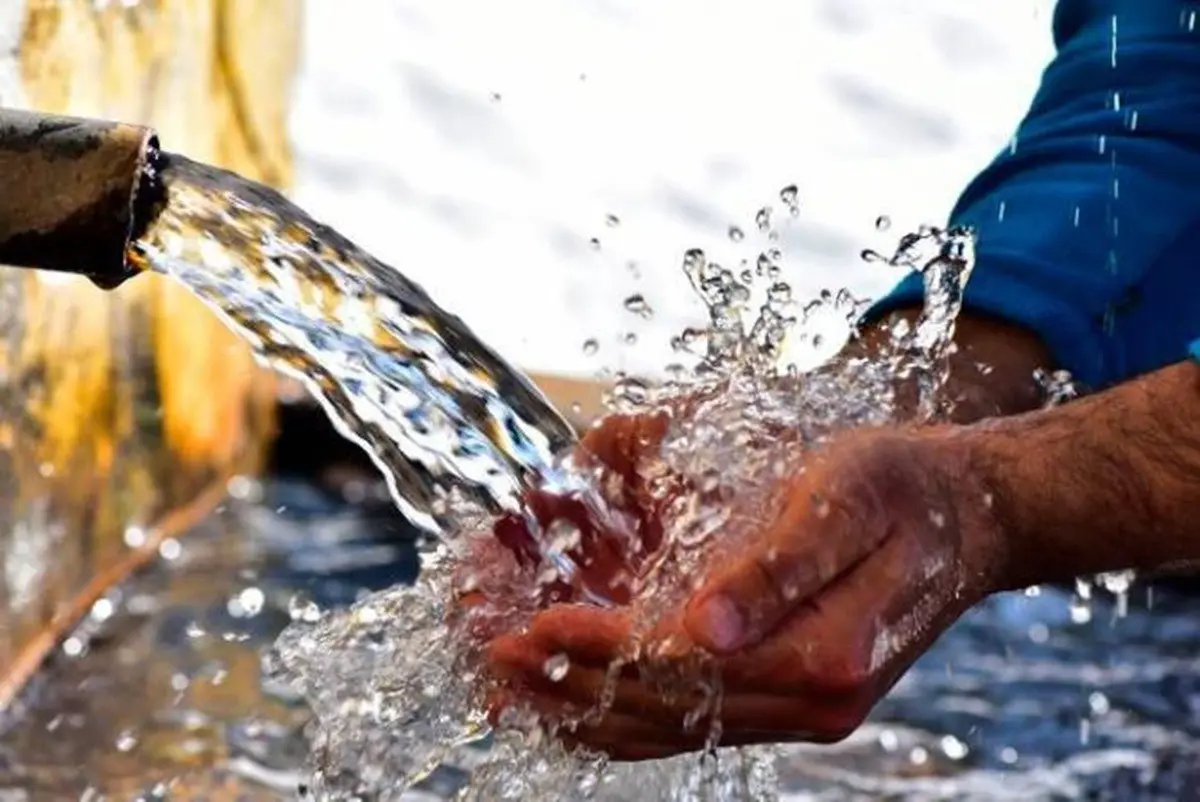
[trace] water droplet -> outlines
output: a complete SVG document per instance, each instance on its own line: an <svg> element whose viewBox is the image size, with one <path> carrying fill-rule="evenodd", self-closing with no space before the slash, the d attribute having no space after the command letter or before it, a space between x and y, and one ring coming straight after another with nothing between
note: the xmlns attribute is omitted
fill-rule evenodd
<svg viewBox="0 0 1200 802"><path fill-rule="evenodd" d="M292 621L308 623L314 623L322 619L322 612L317 603L303 594L298 593L289 598L288 609L289 615Z"/></svg>
<svg viewBox="0 0 1200 802"><path fill-rule="evenodd" d="M133 730L127 729L121 731L116 738L115 745L118 751L125 753L132 751L138 745L138 738Z"/></svg>
<svg viewBox="0 0 1200 802"><path fill-rule="evenodd" d="M589 245L592 250L597 251L601 249L601 243L600 238L594 237L589 240Z"/></svg>
<svg viewBox="0 0 1200 802"><path fill-rule="evenodd" d="M759 209L755 215L755 225L760 232L767 232L771 227L772 209L768 206Z"/></svg>
<svg viewBox="0 0 1200 802"><path fill-rule="evenodd" d="M630 346L635 345L638 341L638 335L634 332L627 332L622 339L623 344Z"/></svg>
<svg viewBox="0 0 1200 802"><path fill-rule="evenodd" d="M237 597L237 601L242 613L246 617L253 617L261 613L265 605L265 595L261 589L256 587L250 587L242 590Z"/></svg>
<svg viewBox="0 0 1200 802"><path fill-rule="evenodd" d="M780 199L788 208L790 213L793 217L799 215L798 192L798 187L793 184L784 187L779 194Z"/></svg>
<svg viewBox="0 0 1200 802"><path fill-rule="evenodd" d="M182 554L183 549L181 543L176 539L172 538L168 538L161 543L159 547L159 554L165 561L173 561L179 558Z"/></svg>
<svg viewBox="0 0 1200 802"><path fill-rule="evenodd" d="M942 737L940 744L942 751L949 759L957 761L965 758L969 751L967 746L963 741L952 735L946 735Z"/></svg>
<svg viewBox="0 0 1200 802"><path fill-rule="evenodd" d="M689 327L671 340L672 349L678 352L686 352L693 353L697 351L698 347L702 346L706 336L706 332L700 329Z"/></svg>
<svg viewBox="0 0 1200 802"><path fill-rule="evenodd" d="M782 282L777 282L772 284L768 290L768 301L773 304L779 305L791 303L792 298L792 291L790 285Z"/></svg>
<svg viewBox="0 0 1200 802"><path fill-rule="evenodd" d="M624 301L624 306L626 310L639 316L645 319L649 319L653 317L653 310L643 295L639 293L628 296Z"/></svg>
<svg viewBox="0 0 1200 802"><path fill-rule="evenodd" d="M1126 593L1129 591L1133 583L1135 576L1132 571L1123 571L1119 572L1106 573L1099 575L1098 580L1099 584L1109 592L1115 595Z"/></svg>
<svg viewBox="0 0 1200 802"><path fill-rule="evenodd" d="M595 338L589 338L583 342L582 350L585 356L593 356L598 353L600 346L599 341Z"/></svg>
<svg viewBox="0 0 1200 802"><path fill-rule="evenodd" d="M864 249L860 255L861 260L868 263L880 263L887 262L887 258L873 249Z"/></svg>
<svg viewBox="0 0 1200 802"><path fill-rule="evenodd" d="M1072 598L1070 605L1070 616L1073 623L1082 625L1090 622L1092 617L1091 602L1076 596Z"/></svg>
<svg viewBox="0 0 1200 802"><path fill-rule="evenodd" d="M556 552L563 553L579 548L581 541L581 531L575 524L566 519L561 518L553 521L547 529L548 546Z"/></svg>
<svg viewBox="0 0 1200 802"><path fill-rule="evenodd" d="M570 667L570 658L565 654L560 653L552 656L546 660L543 666L543 671L546 677L553 682L560 682L567 677Z"/></svg>
<svg viewBox="0 0 1200 802"><path fill-rule="evenodd" d="M608 214L605 219L606 225L610 228L617 228L620 224L620 219L614 214Z"/></svg>
<svg viewBox="0 0 1200 802"><path fill-rule="evenodd" d="M126 546L133 549L138 549L144 546L147 541L147 534L143 528L135 525L131 525L125 529L123 538Z"/></svg>
<svg viewBox="0 0 1200 802"><path fill-rule="evenodd" d="M112 600L106 597L102 597L95 602L92 606L90 614L91 618L97 622L103 622L111 618L115 611L115 606Z"/></svg>
<svg viewBox="0 0 1200 802"><path fill-rule="evenodd" d="M891 228L892 222L890 217L886 215L881 215L875 220L875 229L882 232L889 230Z"/></svg>
<svg viewBox="0 0 1200 802"><path fill-rule="evenodd" d="M823 495L819 493L813 493L811 497L812 508L815 515L819 518L825 518L831 513L831 506L827 498Z"/></svg>
<svg viewBox="0 0 1200 802"><path fill-rule="evenodd" d="M742 229L734 224L728 227L728 238L735 243L743 241L745 235Z"/></svg>

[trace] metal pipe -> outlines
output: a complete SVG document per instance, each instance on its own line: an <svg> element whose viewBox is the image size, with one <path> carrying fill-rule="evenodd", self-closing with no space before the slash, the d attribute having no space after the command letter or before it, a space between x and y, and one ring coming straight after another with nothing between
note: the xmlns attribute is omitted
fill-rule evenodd
<svg viewBox="0 0 1200 802"><path fill-rule="evenodd" d="M121 123L50 115L0 108L0 264L87 275L100 288L111 290L139 271L128 261L128 248L152 220L163 194L157 171L159 153L156 133L149 128Z"/></svg>

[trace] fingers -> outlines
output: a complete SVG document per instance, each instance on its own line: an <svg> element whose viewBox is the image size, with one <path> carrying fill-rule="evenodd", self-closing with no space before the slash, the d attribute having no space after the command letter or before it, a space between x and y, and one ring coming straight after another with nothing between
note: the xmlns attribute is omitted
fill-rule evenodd
<svg viewBox="0 0 1200 802"><path fill-rule="evenodd" d="M723 746L792 741L830 742L842 739L849 731L842 708L832 697L804 699L736 692L720 698L693 688L691 692L666 695L641 679L607 676L604 670L573 663L557 680L546 676L537 664L530 665L527 652L516 658L518 664L499 663L514 674L506 689L489 698L492 722L504 721L502 708L511 707L528 710L568 743L587 746L623 760L656 758L715 745Z"/></svg>
<svg viewBox="0 0 1200 802"><path fill-rule="evenodd" d="M730 735L743 731L772 734L773 739L825 738L844 729L843 708L852 701L824 687L807 688L795 682L795 665L782 660L783 652L765 656L776 671L773 677L746 669L760 665L757 654L746 655L741 665L726 664L723 681L717 681L715 664L698 661L695 647L663 650L649 644L636 663L628 662L622 670L613 671L613 664L632 653L629 627L625 617L584 608L563 607L541 614L527 634L499 637L489 645L488 659L495 675L509 687L516 687L551 706L631 716L672 732L706 731L717 718ZM556 710L561 721L564 711Z"/></svg>
<svg viewBox="0 0 1200 802"><path fill-rule="evenodd" d="M540 566L548 548L563 551L580 569L575 579L581 593L595 595L622 603L628 601L637 565L661 544L661 526L655 511L650 508L640 470L646 456L657 449L670 425L670 414L665 410L649 414L612 416L585 435L574 455L579 467L599 469L599 481L608 505L603 511L594 508L585 497L535 488L524 495L525 510L500 516L493 524L494 538L508 548L524 568ZM554 600L569 600L572 596L559 593ZM555 527L562 525L563 534L555 535Z"/></svg>
<svg viewBox="0 0 1200 802"><path fill-rule="evenodd" d="M488 699L489 717L494 726L501 724L509 711L518 710L531 712L542 725L547 727L570 749L603 754L620 761L639 761L663 759L681 753L699 750L707 746L708 734L699 732L687 733L654 725L636 717L613 712L592 723L585 723L577 712L572 717L564 718L564 711L570 711L561 701L544 697L520 697L510 692L493 693Z"/></svg>
<svg viewBox="0 0 1200 802"><path fill-rule="evenodd" d="M877 449L840 452L836 465L811 464L807 475L793 486L779 513L746 550L732 558L729 566L714 573L689 603L685 620L688 631L703 647L725 655L760 642L794 611L878 548L891 532L895 478L888 456Z"/></svg>
<svg viewBox="0 0 1200 802"><path fill-rule="evenodd" d="M689 602L686 620L689 632L701 645L717 653L730 653L759 642L793 611L873 550L888 535L885 527L873 528L868 516L806 492L791 499L776 522L748 550L733 559L729 567L716 573Z"/></svg>
<svg viewBox="0 0 1200 802"><path fill-rule="evenodd" d="M928 539L905 531L888 538L872 555L836 581L756 647L726 660L728 682L747 687L840 698L845 717L840 727L854 726L922 651L971 603L969 599L959 597L955 558Z"/></svg>

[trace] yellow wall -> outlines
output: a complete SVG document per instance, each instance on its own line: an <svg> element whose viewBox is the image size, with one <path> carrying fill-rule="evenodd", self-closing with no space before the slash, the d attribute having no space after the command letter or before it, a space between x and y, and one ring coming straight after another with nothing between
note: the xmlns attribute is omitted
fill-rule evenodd
<svg viewBox="0 0 1200 802"><path fill-rule="evenodd" d="M146 527L201 496L204 489L236 472L256 470L272 427L276 379L255 364L247 348L211 313L179 287L147 275L107 294L83 279L0 270L0 604L0 707L4 700L3 666L16 663L19 650L76 604L87 581L131 558L122 536L128 525ZM18 59L26 105L32 109L149 124L158 130L164 148L228 168L280 188L289 185L293 168L286 127L291 82L297 60L302 0L144 0L129 7L117 1L98 9L94 0L26 0Z"/></svg>

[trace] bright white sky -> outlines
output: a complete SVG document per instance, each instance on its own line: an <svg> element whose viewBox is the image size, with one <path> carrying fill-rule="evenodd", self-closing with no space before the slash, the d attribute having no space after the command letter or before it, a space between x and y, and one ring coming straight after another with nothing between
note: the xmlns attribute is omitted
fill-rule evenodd
<svg viewBox="0 0 1200 802"><path fill-rule="evenodd" d="M881 267L863 264L857 255L866 247L888 248L897 234L924 222L941 223L962 186L1009 140L1050 54L1051 0L515 0L506 4L483 0L309 0L305 32L306 61L297 90L293 129L300 169L297 199L311 211L412 277L510 359L528 369L587 374L604 365L652 372L670 361L667 340L701 313L678 267L683 250L697 245L735 259L757 253L755 241L734 247L725 236L731 222L752 230L751 216L789 182L799 185L803 214L785 233L786 275L801 296L843 286L878 296L898 277ZM621 299L640 290L658 313L648 324L625 312ZM603 343L597 357L585 358L580 345L591 336ZM874 220L885 213L896 222L886 236L875 231ZM638 332L637 346L618 345L623 332ZM624 266L630 259L642 265L639 281ZM610 213L621 219L616 229L604 223Z"/></svg>

